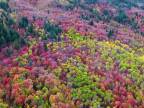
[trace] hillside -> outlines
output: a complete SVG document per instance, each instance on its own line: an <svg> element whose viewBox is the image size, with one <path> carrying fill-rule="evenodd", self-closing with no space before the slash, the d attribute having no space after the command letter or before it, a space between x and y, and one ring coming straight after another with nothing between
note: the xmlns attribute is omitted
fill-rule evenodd
<svg viewBox="0 0 144 108"><path fill-rule="evenodd" d="M144 108L144 4L142 0L61 0L0 0L0 108Z"/></svg>

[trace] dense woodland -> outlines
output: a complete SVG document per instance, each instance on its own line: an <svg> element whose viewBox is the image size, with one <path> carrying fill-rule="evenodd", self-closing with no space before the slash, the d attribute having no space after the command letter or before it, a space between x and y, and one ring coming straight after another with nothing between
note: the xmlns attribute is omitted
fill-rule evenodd
<svg viewBox="0 0 144 108"><path fill-rule="evenodd" d="M0 0L0 108L144 108L144 4L143 0Z"/></svg>

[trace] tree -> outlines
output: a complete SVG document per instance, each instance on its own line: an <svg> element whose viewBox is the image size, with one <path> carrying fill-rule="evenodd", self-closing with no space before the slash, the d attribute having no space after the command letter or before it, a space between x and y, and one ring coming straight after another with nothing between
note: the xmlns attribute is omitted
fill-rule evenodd
<svg viewBox="0 0 144 108"><path fill-rule="evenodd" d="M121 9L118 13L118 14L115 18L116 21L123 24L127 22L128 21L128 17L124 11L122 10Z"/></svg>
<svg viewBox="0 0 144 108"><path fill-rule="evenodd" d="M92 4L97 2L97 0L85 0L85 3L88 4Z"/></svg>
<svg viewBox="0 0 144 108"><path fill-rule="evenodd" d="M130 21L130 26L131 24L132 29L139 29L139 25L138 24L134 18L133 17Z"/></svg>
<svg viewBox="0 0 144 108"><path fill-rule="evenodd" d="M75 6L79 6L81 1L82 0L69 0L69 4L70 3L74 5L75 8Z"/></svg>
<svg viewBox="0 0 144 108"><path fill-rule="evenodd" d="M108 32L108 36L107 34L108 38L112 38L114 35L114 30L112 29L111 28Z"/></svg>
<svg viewBox="0 0 144 108"><path fill-rule="evenodd" d="M0 14L0 47L1 47L7 44L11 44L15 42L16 44L16 40L18 44L20 47L21 42L20 44L20 41L17 41L21 39L21 36L20 38L19 34L10 26L14 24L13 20L10 16L9 13L10 15L9 11L7 11L3 10Z"/></svg>
<svg viewBox="0 0 144 108"><path fill-rule="evenodd" d="M28 17L22 17L19 22L19 26L22 28L24 28L28 27L29 22L27 18Z"/></svg>
<svg viewBox="0 0 144 108"><path fill-rule="evenodd" d="M0 1L0 8L6 11L10 8L9 7L7 0L3 1Z"/></svg>
<svg viewBox="0 0 144 108"><path fill-rule="evenodd" d="M112 15L109 10L105 10L107 9L103 10L103 17L102 17L104 21L110 21L112 17Z"/></svg>
<svg viewBox="0 0 144 108"><path fill-rule="evenodd" d="M46 40L48 38L54 40L55 40L59 39L59 35L62 31L60 27L57 25L51 24L50 22L46 22L44 26L44 27L46 34Z"/></svg>

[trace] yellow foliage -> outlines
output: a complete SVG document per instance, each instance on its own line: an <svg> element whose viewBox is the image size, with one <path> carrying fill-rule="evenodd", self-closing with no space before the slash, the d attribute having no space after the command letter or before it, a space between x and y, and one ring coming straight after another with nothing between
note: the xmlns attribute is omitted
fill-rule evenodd
<svg viewBox="0 0 144 108"><path fill-rule="evenodd" d="M139 57L138 58L138 59L144 62L144 55Z"/></svg>

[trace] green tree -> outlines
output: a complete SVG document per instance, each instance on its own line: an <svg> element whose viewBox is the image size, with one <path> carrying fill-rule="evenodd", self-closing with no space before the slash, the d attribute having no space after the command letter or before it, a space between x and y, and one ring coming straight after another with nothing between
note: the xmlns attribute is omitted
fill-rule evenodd
<svg viewBox="0 0 144 108"><path fill-rule="evenodd" d="M111 28L108 32L107 36L109 37L107 38L112 38L114 35L114 30L112 29Z"/></svg>
<svg viewBox="0 0 144 108"><path fill-rule="evenodd" d="M122 10L121 9L118 13L118 14L115 18L116 21L123 24L128 22L128 17L124 11Z"/></svg>
<svg viewBox="0 0 144 108"><path fill-rule="evenodd" d="M85 0L85 3L90 4L96 3L98 1L96 0Z"/></svg>
<svg viewBox="0 0 144 108"><path fill-rule="evenodd" d="M28 17L22 17L19 22L19 26L22 28L24 28L28 27L29 22L27 18Z"/></svg>
<svg viewBox="0 0 144 108"><path fill-rule="evenodd" d="M2 12L1 10L0 17L0 47L1 47L7 44L11 44L16 43L20 46L22 45L19 40L21 40L21 38L17 32L10 26L14 24L14 22L12 18L11 18L9 14L10 14L9 11L7 11L3 10Z"/></svg>
<svg viewBox="0 0 144 108"><path fill-rule="evenodd" d="M79 6L81 2L81 0L69 0L69 3L73 5L75 7Z"/></svg>
<svg viewBox="0 0 144 108"><path fill-rule="evenodd" d="M0 0L0 9L2 9L6 11L9 9L8 1L6 0Z"/></svg>
<svg viewBox="0 0 144 108"><path fill-rule="evenodd" d="M59 39L59 35L62 31L60 27L57 25L51 24L50 22L46 22L44 26L44 27L46 34L45 39L49 38L50 39L55 40Z"/></svg>

